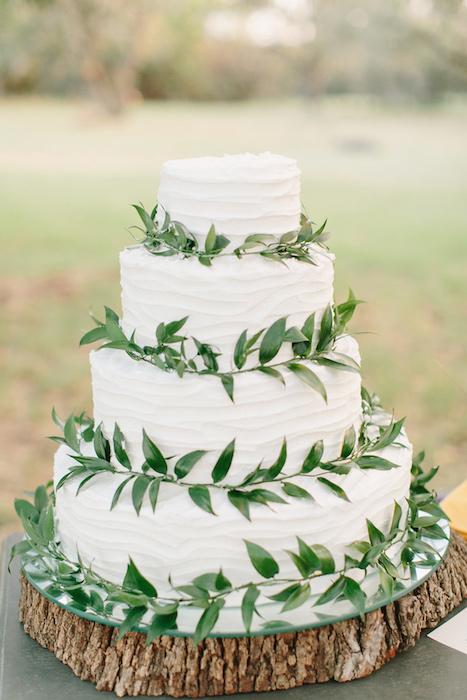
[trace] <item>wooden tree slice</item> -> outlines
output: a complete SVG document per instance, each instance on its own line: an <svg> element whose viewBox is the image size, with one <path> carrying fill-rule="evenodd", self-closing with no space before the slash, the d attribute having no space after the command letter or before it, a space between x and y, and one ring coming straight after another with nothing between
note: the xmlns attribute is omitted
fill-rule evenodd
<svg viewBox="0 0 467 700"><path fill-rule="evenodd" d="M42 646L50 650L80 678L94 683L98 690L115 692L117 696L149 696L198 697L237 693L283 689L332 680L343 682L367 676L381 667L399 652L413 646L425 629L434 627L467 596L467 543L453 532L446 560L428 580L412 592L394 603L365 615L363 620L357 618L307 631L250 638L207 639L196 647L190 638L161 637L147 647L142 633L127 633L120 641L116 641L117 629L82 619L45 599L23 576L19 612L25 631Z"/></svg>

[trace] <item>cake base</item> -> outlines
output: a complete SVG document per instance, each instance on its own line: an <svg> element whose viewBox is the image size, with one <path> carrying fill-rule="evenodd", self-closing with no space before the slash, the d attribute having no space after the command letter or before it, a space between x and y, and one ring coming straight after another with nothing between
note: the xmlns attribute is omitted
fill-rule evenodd
<svg viewBox="0 0 467 700"><path fill-rule="evenodd" d="M117 696L147 696L198 697L258 691L280 690L332 680L343 682L365 677L381 667L399 652L413 646L425 629L434 627L467 597L467 543L453 532L445 561L425 583L399 600L364 616L311 630L250 638L210 638L195 646L190 638L160 637L149 646L145 646L145 636L140 633L127 633L120 641L116 641L117 629L83 619L49 601L22 576L19 612L26 633L44 647L51 651L81 679L92 681L98 690L115 692Z"/></svg>

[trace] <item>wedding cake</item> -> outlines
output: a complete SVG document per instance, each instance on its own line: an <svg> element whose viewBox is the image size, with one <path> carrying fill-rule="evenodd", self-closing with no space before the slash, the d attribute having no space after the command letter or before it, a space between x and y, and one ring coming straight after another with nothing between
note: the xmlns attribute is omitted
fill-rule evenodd
<svg viewBox="0 0 467 700"><path fill-rule="evenodd" d="M264 153L166 161L161 172L157 206L149 212L137 204L140 242L125 249L120 256L122 316L107 307L104 316L82 339L82 344L101 343L90 354L94 417L72 415L65 422L54 416L63 431L55 457L53 490L48 572L54 585L77 604L123 621L122 632L146 625L152 638L172 629L194 634L197 641L215 631L238 632L235 614L242 619L244 634L306 623L312 609L362 615L373 595L391 597L416 556L431 561L435 553L421 536L440 537L436 508L421 481L411 498L411 479L421 471L401 422L384 412L375 396L361 386L359 345L346 328L359 301L351 291L345 302L334 303L334 257L327 247L325 226L315 226L300 209L300 173L295 159ZM63 586L62 568L78 566L80 587ZM417 526L421 508L428 520ZM29 533L31 555L35 537Z"/></svg>

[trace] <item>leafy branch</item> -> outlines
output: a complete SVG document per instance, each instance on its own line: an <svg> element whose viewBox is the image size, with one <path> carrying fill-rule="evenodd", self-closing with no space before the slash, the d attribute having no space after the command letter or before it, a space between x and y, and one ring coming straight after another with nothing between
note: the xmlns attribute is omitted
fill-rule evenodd
<svg viewBox="0 0 467 700"><path fill-rule="evenodd" d="M54 529L53 505L54 501L50 486L36 489L32 503L23 499L16 499L15 507L24 527L26 539L13 546L11 556L21 555L24 566L32 563L35 575L50 581L45 591L54 596L67 594L77 610L89 610L112 621L121 623L114 613L116 604L123 607L124 618L120 625L119 636L144 624L148 645L156 637L177 630L177 614L183 607L198 608L200 612L193 638L196 644L212 632L222 609L232 594L242 594L241 611L246 634L250 633L254 617L264 615L257 603L261 596L281 604L281 614L307 604L318 606L334 601L348 600L358 614L363 615L369 602L363 584L369 573L377 570L380 582L380 594L391 597L401 584L405 571L421 566L431 567L439 561L439 555L425 538L447 538L438 522L446 517L426 485L433 475L432 471L425 474L420 467L421 455L414 462L408 513L402 525L402 507L396 501L388 530L384 533L371 522L367 521L367 539L348 544L343 568L338 568L330 551L324 545L308 543L297 537L297 549L286 551L299 575L295 578L281 577L279 564L273 555L257 543L244 541L250 563L261 579L234 586L222 570L200 574L187 584L172 586L173 596L159 596L156 587L144 577L130 556L122 585L108 582L82 563L69 560L60 549ZM319 577L333 575L332 583L319 596L313 595L313 580ZM287 625L284 621L268 620L262 626L263 631L272 631L279 625ZM389 557L388 550L398 544L402 545L400 561ZM359 570L361 581L354 579Z"/></svg>
<svg viewBox="0 0 467 700"><path fill-rule="evenodd" d="M345 433L338 458L331 460L323 459L324 445L322 439L311 446L302 464L289 474L284 472L287 462L287 441L284 439L277 457L268 468L262 462L248 473L238 484L226 482L235 456L235 440L231 441L220 453L211 471L211 482L195 483L189 480L190 473L207 451L200 449L192 451L178 458L169 471L169 462L175 457L166 457L143 429L142 450L145 460L140 470L134 469L125 447L125 438L119 426L115 423L112 441L106 438L100 425L94 429L93 421L83 414L77 417L72 415L64 422L60 421L54 412L53 418L63 432L63 436L52 436L51 439L72 449L75 462L57 483L57 491L67 481L79 478L76 494L98 474L110 474L122 477L113 495L110 508L114 508L125 490L131 488L131 497L135 512L139 514L146 496L154 512L156 508L161 483L174 484L187 489L191 500L201 509L215 516L211 496L213 490L223 491L230 502L247 520L251 519L250 504L270 505L288 503L285 497L313 500L312 494L293 480L297 478L314 478L326 489L342 500L349 500L345 490L328 477L335 475L347 475L353 467L365 470L387 470L398 468L397 464L375 453L396 442L401 433L404 420L392 421L386 426L373 425L373 437L369 436L368 423L364 423L358 435L352 425ZM93 442L95 456L83 454L81 447L84 442ZM266 488L271 485L280 487L280 492Z"/></svg>
<svg viewBox="0 0 467 700"><path fill-rule="evenodd" d="M285 383L282 371L287 369L307 385L317 392L327 401L326 389L320 378L308 365L324 366L343 371L360 372L360 366L349 356L335 351L335 344L338 337L342 335L357 306L361 303L350 289L347 301L333 307L329 306L325 309L318 328L315 328L315 313L309 316L301 328L294 326L287 328L287 321L285 317L276 320L269 328L259 330L249 337L247 329L242 332L235 343L233 358L234 371L220 372L218 358L220 354L212 345L184 335L182 330L189 317L165 323L158 323L155 334L156 345L141 346L135 341L135 332L128 338L122 330L119 316L111 309L105 306L105 320L101 321L93 317L96 326L81 337L80 346L98 341L106 341L98 349L109 348L125 351L133 360L147 362L166 372L175 372L180 378L186 374L209 375L218 377L231 400L234 401L234 380L237 375L253 372L259 372ZM285 342L291 346L292 358L273 363ZM247 360L253 355L257 355L256 364L247 367Z"/></svg>
<svg viewBox="0 0 467 700"><path fill-rule="evenodd" d="M149 213L141 203L132 205L141 220L142 226L131 226L143 234L142 244L151 254L164 257L178 255L185 258L194 257L204 266L211 266L214 259L228 255L236 255L239 259L246 255L258 255L264 258L281 262L291 258L315 265L314 255L318 254L320 248L326 249L325 243L329 235L325 232L326 220L317 230L305 214L301 214L300 227L296 230L287 232L279 237L271 234L255 233L247 236L241 245L234 249L232 253L225 252L231 241L222 234L217 233L215 226L211 225L202 248L196 236L182 223L171 219L167 211L161 224L157 220L157 204Z"/></svg>

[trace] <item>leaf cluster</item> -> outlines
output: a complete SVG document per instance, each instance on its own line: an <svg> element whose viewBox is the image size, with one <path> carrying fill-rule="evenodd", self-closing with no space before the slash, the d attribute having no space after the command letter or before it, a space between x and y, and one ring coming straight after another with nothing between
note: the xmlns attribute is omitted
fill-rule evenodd
<svg viewBox="0 0 467 700"><path fill-rule="evenodd" d="M212 490L221 490L232 504L246 519L251 520L251 504L267 506L288 503L287 498L314 499L309 491L294 481L297 477L314 478L328 491L338 498L349 501L346 491L331 477L348 474L353 467L365 470L388 470L398 468L397 464L376 453L397 441L402 429L404 420L392 421L386 426L378 426L379 432L375 438L369 440L364 429L357 435L353 425L344 434L339 457L329 461L323 457L324 445L321 440L311 445L302 463L293 472L286 470L287 458L287 441L284 439L277 455L270 466L264 466L262 462L253 468L239 483L226 482L235 456L235 440L230 441L219 454L211 471L211 481L206 483L187 481L194 467L209 451L201 449L193 450L177 458L164 455L161 449L143 430L142 449L145 459L140 471L133 468L125 444L125 437L116 423L111 441L106 438L101 424L94 429L91 420L83 414L77 417L72 415L64 422L60 421L64 436L53 436L52 439L65 444L74 451L70 456L76 461L56 484L58 490L69 480L79 478L76 494L93 479L101 474L112 474L120 477L110 505L111 510L115 507L125 489L131 489L131 500L138 515L146 497L155 512L161 483L169 483L185 488L194 504L206 512L215 515L211 495ZM95 456L84 455L81 450L81 430L93 444ZM275 488L270 486L280 486L281 493Z"/></svg>
<svg viewBox="0 0 467 700"><path fill-rule="evenodd" d="M282 262L287 259L294 259L315 265L315 257L321 248L326 249L328 234L325 230L327 221L316 229L311 221L303 214L301 215L300 226L297 230L287 232L280 236L258 233L248 235L242 243L230 253L224 251L232 242L222 234L217 233L214 224L210 227L202 247L196 235L189 231L185 225L172 219L166 211L162 222L158 221L157 213L158 209L157 204L149 213L141 203L132 205L139 217L141 225L130 227L139 231L143 236L141 243L151 254L164 257L178 255L186 258L194 257L202 264L209 267L218 256L233 255L240 258L246 255L255 254L267 259Z"/></svg>
<svg viewBox="0 0 467 700"><path fill-rule="evenodd" d="M260 544L245 540L246 552L253 569L260 576L259 580L234 586L222 570L202 573L185 585L173 586L174 596L159 596L157 589L142 573L130 556L122 585L109 583L79 561L73 563L64 555L56 541L53 525L53 494L49 486L36 489L32 502L22 499L16 501L16 509L25 529L26 539L13 547L12 556L20 555L24 563L32 562L36 576L49 581L46 591L55 596L65 593L78 610L90 610L113 621L115 605L123 606L124 618L120 625L119 636L143 626L150 644L154 638L176 631L179 609L186 606L201 609L193 636L196 644L213 632L221 610L232 593L242 593L241 611L246 633L250 632L254 617L264 613L257 608L261 595L281 605L282 614L307 604L318 606L334 601L348 601L361 616L369 603L363 584L368 573L376 569L379 573L381 591L387 596L392 596L402 577L399 567L431 566L438 556L426 541L426 533L431 539L435 530L425 531L437 525L445 517L425 485L431 476L423 473L419 462L415 459L409 511L403 525L401 506L396 501L388 530L384 534L372 521L367 521L368 540L350 543L343 568L338 569L330 551L324 545L308 543L297 537L297 549L286 551L297 571L297 578L281 578L278 560ZM313 595L313 579L321 576L332 576L332 582L318 597ZM388 557L388 549L400 541L403 545L400 564ZM272 630L278 625L287 625L282 621L264 621L263 630ZM425 489L421 503L417 502L421 489Z"/></svg>
<svg viewBox="0 0 467 700"><path fill-rule="evenodd" d="M235 376L243 373L258 371L285 384L284 371L288 371L327 400L326 387L311 366L325 366L338 371L360 372L360 366L349 356L335 351L334 346L337 338L343 333L359 303L350 289L348 300L334 307L328 305L318 323L314 313L308 317L301 328L294 326L287 327L287 317L277 319L270 327L262 329L249 336L247 330L242 331L235 344L232 364L236 368L229 372L220 372L218 360L219 353L214 346L191 337L194 353L188 350L188 337L181 332L189 317L166 323L160 323L156 329L154 346L141 346L136 342L134 333L128 338L122 330L119 317L112 309L105 307L105 321L94 319L96 327L84 334L80 341L80 346L102 340L106 342L99 347L123 350L134 360L147 362L166 372L174 371L182 378L186 373L217 376L229 397L233 402ZM291 346L292 359L273 362L285 343ZM256 355L256 362L247 367L247 361L252 355Z"/></svg>

